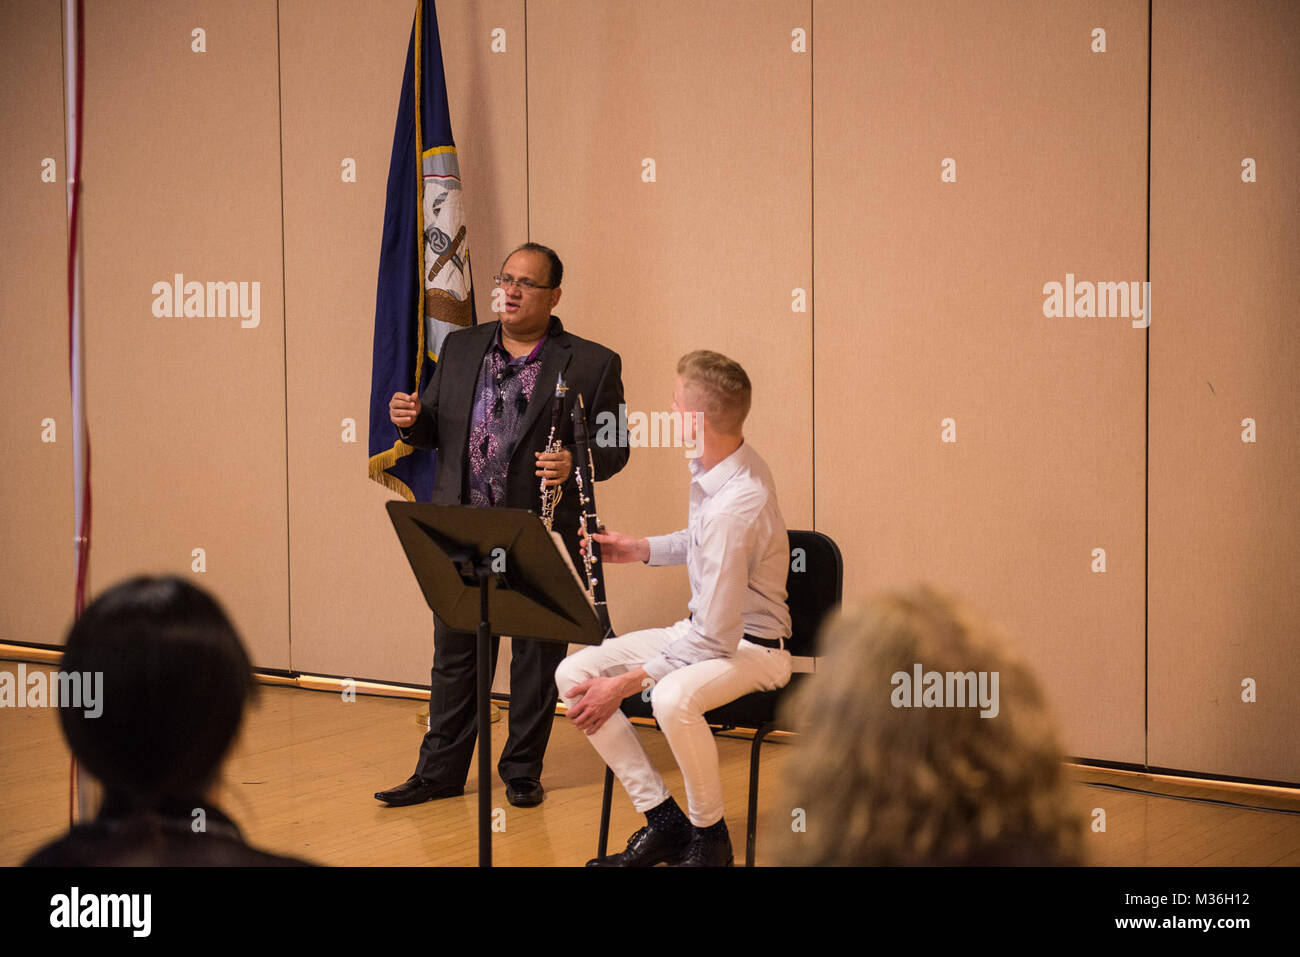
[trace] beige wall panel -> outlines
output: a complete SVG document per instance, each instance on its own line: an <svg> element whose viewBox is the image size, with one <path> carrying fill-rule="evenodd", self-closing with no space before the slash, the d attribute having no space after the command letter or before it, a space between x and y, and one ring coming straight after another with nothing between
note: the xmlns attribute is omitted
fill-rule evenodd
<svg viewBox="0 0 1300 957"><path fill-rule="evenodd" d="M284 112L285 234L293 667L299 671L427 684L432 652L432 621L383 506L394 495L367 478L367 434L376 279L394 124L415 3L403 0L374 4L334 0L324 3L299 0L281 5L281 45ZM505 251L522 240L526 232L523 9L520 0L480 3L439 2L438 13L452 120L465 187L469 234L480 321L490 321L490 278ZM490 53L491 29L507 29L506 53ZM342 182L340 165L346 156L357 161L357 182ZM356 442L342 441L344 418L356 420Z"/></svg>
<svg viewBox="0 0 1300 957"><path fill-rule="evenodd" d="M754 383L755 397L745 436L772 466L786 523L791 529L812 524L810 312L792 313L792 289L810 287L809 55L791 51L791 30L808 26L807 2L748 2L743 4L655 3L556 0L528 4L529 166L531 237L554 246L566 262L565 295L557 310L571 330L620 352L629 409L668 410L678 356L692 349L709 347L742 362ZM599 511L608 526L633 535L667 532L685 526L689 475L680 449L634 448L625 471L597 487ZM683 569L647 569L637 565L608 569L610 614L618 632L665 624L684 614L689 594ZM656 183L641 181L644 158L656 160Z"/></svg>
<svg viewBox="0 0 1300 957"><path fill-rule="evenodd" d="M62 22L58 3L6 4L0 10L0 165L7 172L0 196L0 220L4 225L0 280L0 438L6 461L0 480L0 641L59 644L72 618L74 588L72 442L67 353L66 230L66 152L62 82ZM42 181L44 159L53 158L55 182ZM44 441L42 421L54 419L54 442Z"/></svg>
<svg viewBox="0 0 1300 957"><path fill-rule="evenodd" d="M206 573L193 576L225 603L259 667L288 666L281 233L275 5L268 2L87 4L85 156L84 160L87 389L93 449L94 521L91 580L96 592L125 576L143 572L191 573L192 549L206 549ZM175 274L200 282L261 283L258 325L244 329L241 318L160 318L153 315L155 282L171 283ZM195 29L205 30L206 53L191 52Z"/></svg>
<svg viewBox="0 0 1300 957"><path fill-rule="evenodd" d="M819 2L815 6L814 138L816 499L818 527L839 541L846 561L846 601L921 580L958 593L1008 630L1040 676L1062 722L1067 752L1090 758L1139 763L1143 758L1143 595L1144 335L1125 319L1045 318L1043 284L1074 274L1083 281L1141 281L1144 277L1146 15L1140 3ZM1107 29L1108 53L1090 53L1091 29ZM1107 572L1090 571L1094 547L1107 550ZM941 420L955 419L957 442L941 443ZM955 159L957 182L941 182L941 161Z"/></svg>
<svg viewBox="0 0 1300 957"><path fill-rule="evenodd" d="M1300 559L1295 312L1298 11L1291 3L1155 3L1150 273L1162 305L1150 338L1150 659L1143 660L1145 334L1126 319L1044 318L1044 282L1141 280L1145 274L1146 4L815 0L647 5L627 0L532 0L496 0L443 0L439 8L453 125L461 155L481 320L490 322L490 278L507 250L526 237L556 246L567 266L561 314L570 329L621 352L630 409L666 409L678 355L706 346L743 362L757 389L747 436L774 468L787 525L826 530L844 549L848 599L922 579L958 592L1012 632L1054 699L1072 755L1255 778L1298 781L1294 569ZM383 509L390 494L366 478L366 427L376 270L388 160L413 0L161 3L88 4L84 203L88 399L95 499L92 593L136 572L189 574L226 603L260 667L425 683L432 625ZM0 641L61 642L71 605L71 422L67 397L61 25L57 2L0 11L6 241L0 283L5 448ZM601 516L615 529L645 535L684 524L688 475L680 450L637 448L625 472L599 487ZM665 623L686 606L684 571L610 567L610 612L619 631ZM155 317L153 285L186 281L260 283L260 319ZM1143 742L1145 668L1149 667L1150 742ZM40 419L56 418L58 442L40 442ZM791 51L793 29L809 29L809 53ZM58 183L39 181L43 157L57 160ZM1240 181L1245 156L1257 160L1259 183ZM340 181L343 157L358 161L358 182ZM1258 702L1240 703L1242 679L1258 682ZM943 418L956 419L958 442L940 443ZM957 183L939 181L943 158L956 159ZM807 290L809 312L791 312L793 289ZM206 549L207 572L191 573L192 548ZM1257 422L1258 442L1240 441L1244 417ZM1107 52L1091 52L1093 28L1106 29ZM342 442L342 419L357 420L357 442ZM489 50L495 27L506 29L506 53ZM1093 548L1106 548L1107 572L1093 573ZM656 160L656 183L641 181L644 158Z"/></svg>
<svg viewBox="0 0 1300 957"><path fill-rule="evenodd" d="M1295 571L1300 565L1300 387L1300 338L1296 334L1300 214L1300 129L1299 7L1293 3L1156 3L1154 9L1151 270L1159 306L1151 330L1150 762L1155 766L1291 782L1300 781L1300 654L1296 653L1300 603ZM1242 161L1249 156L1257 163L1257 183L1242 182ZM1257 684L1257 702L1242 702L1242 682L1249 677ZM1256 443L1241 441L1246 417L1256 422Z"/></svg>

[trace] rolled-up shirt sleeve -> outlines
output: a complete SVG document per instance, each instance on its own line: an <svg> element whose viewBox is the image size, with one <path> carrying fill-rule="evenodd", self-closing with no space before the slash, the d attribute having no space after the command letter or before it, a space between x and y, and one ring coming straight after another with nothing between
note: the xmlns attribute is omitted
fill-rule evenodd
<svg viewBox="0 0 1300 957"><path fill-rule="evenodd" d="M752 525L745 518L723 514L714 516L704 522L701 529L701 539L696 545L700 560L700 586L690 628L685 635L668 645L660 654L643 665L647 674L656 681L678 668L708 659L732 657L745 633L743 610L749 579L749 547ZM652 565L655 553L652 539Z"/></svg>
<svg viewBox="0 0 1300 957"><path fill-rule="evenodd" d="M676 532L665 535L648 537L650 554L647 564L651 566L677 565L686 563L689 543L689 529L682 529Z"/></svg>

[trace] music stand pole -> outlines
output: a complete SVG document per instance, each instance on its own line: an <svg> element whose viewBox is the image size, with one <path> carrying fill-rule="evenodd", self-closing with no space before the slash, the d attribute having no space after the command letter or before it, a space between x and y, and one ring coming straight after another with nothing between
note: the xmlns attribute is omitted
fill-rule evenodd
<svg viewBox="0 0 1300 957"><path fill-rule="evenodd" d="M477 570L480 598L480 618L477 634L477 701L479 796L479 867L492 867L492 845L490 824L492 779L490 766L491 756L490 692L492 676L490 672L491 659L490 650L489 598L490 565L485 561L480 561Z"/></svg>

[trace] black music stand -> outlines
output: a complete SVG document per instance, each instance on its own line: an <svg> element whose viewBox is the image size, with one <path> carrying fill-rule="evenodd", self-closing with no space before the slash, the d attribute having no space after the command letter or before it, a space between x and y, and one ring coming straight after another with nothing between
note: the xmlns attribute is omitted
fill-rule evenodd
<svg viewBox="0 0 1300 957"><path fill-rule="evenodd" d="M386 508L429 607L449 628L477 632L477 705L479 793L479 866L491 866L491 753L489 707L490 685L490 637L493 633L566 643L599 644L603 638L597 616L573 571L536 514L524 509L486 508L389 501Z"/></svg>

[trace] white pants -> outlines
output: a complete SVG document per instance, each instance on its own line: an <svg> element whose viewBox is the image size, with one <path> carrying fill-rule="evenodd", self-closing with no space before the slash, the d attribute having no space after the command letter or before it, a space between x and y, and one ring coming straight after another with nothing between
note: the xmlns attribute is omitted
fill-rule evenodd
<svg viewBox="0 0 1300 957"><path fill-rule="evenodd" d="M690 821L697 827L708 827L723 818L723 799L717 750L703 714L751 692L781 688L791 679L792 659L786 650L772 649L742 639L734 657L705 660L674 670L650 688L650 699L654 714L683 774ZM689 618L668 627L633 632L583 649L562 661L556 672L557 689L569 708L582 697L569 697L568 690L588 678L617 676L650 661L689 628ZM587 738L623 784L637 811L643 813L665 801L670 794L641 744L634 727L620 709Z"/></svg>

